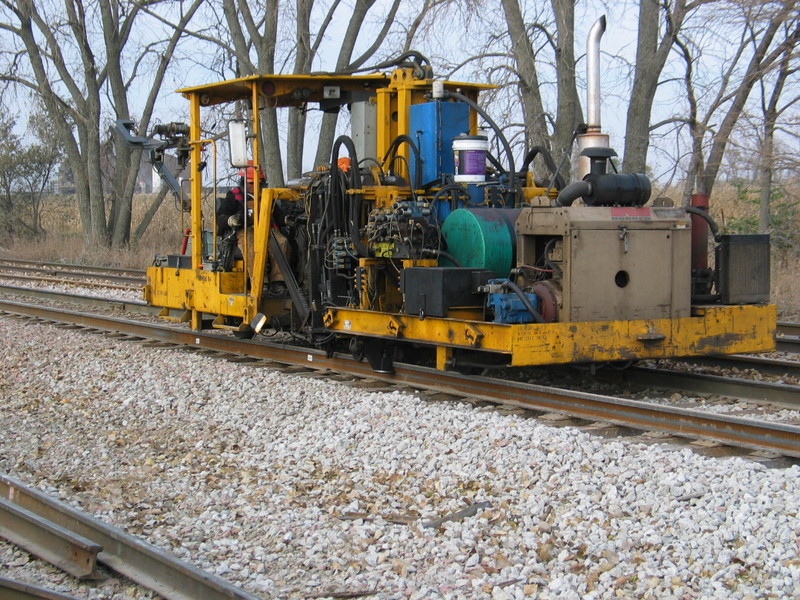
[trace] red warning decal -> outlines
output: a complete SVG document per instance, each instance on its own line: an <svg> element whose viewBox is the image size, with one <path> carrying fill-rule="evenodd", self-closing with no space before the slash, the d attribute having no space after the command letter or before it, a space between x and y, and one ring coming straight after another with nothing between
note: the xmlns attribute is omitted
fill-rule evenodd
<svg viewBox="0 0 800 600"><path fill-rule="evenodd" d="M652 218L651 209L642 207L611 207L611 214L612 220L649 220Z"/></svg>

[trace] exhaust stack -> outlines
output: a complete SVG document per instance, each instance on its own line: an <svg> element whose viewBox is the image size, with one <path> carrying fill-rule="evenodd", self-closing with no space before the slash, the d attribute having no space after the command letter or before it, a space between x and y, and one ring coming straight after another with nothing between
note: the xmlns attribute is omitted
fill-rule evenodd
<svg viewBox="0 0 800 600"><path fill-rule="evenodd" d="M589 132L600 132L601 128L600 83L600 41L606 29L606 17L602 16L593 26L590 31L587 42L587 110L588 114L587 121Z"/></svg>
<svg viewBox="0 0 800 600"><path fill-rule="evenodd" d="M587 133L578 136L578 146L579 154L587 148L598 147L609 148L609 138L607 134L601 133L600 75L600 41L606 29L606 17L602 16L592 27L587 39ZM578 179L583 179L591 170L589 157L580 156Z"/></svg>

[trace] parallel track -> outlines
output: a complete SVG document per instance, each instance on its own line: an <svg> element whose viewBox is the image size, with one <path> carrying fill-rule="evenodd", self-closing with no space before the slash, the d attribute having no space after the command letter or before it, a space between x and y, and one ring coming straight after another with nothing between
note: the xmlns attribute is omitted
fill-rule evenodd
<svg viewBox="0 0 800 600"><path fill-rule="evenodd" d="M468 376L416 366L398 365L394 374L388 375L374 373L368 365L344 356L328 356L319 350L241 340L215 333L200 332L72 311L0 301L0 312L45 320L49 322L74 324L103 331L119 332L136 338L152 339L178 346L209 350L233 355L246 356L274 363L301 365L316 370L342 372L361 378L375 379L391 384L446 393L465 398L473 398L535 411L564 413L578 418L611 423L635 429L663 431L676 436L712 440L720 443L776 453L800 458L800 427L760 421L611 397L484 377Z"/></svg>
<svg viewBox="0 0 800 600"><path fill-rule="evenodd" d="M790 360L760 356L736 355L712 357L695 357L684 359L677 359L685 362L689 362L693 364L725 368L751 369L759 372L780 375L786 375L794 377L800 377L800 362L794 360Z"/></svg>
<svg viewBox="0 0 800 600"><path fill-rule="evenodd" d="M9 278L61 278L59 279L71 278L79 280L86 279L101 279L105 281L142 286L145 282L144 276L121 275L109 272L105 273L92 270L89 271L80 269L74 270L29 267L0 265L0 270L4 271L3 276ZM19 275L15 273L23 273L23 275Z"/></svg>
<svg viewBox="0 0 800 600"><path fill-rule="evenodd" d="M800 353L800 323L780 322L778 324L777 346L778 350L787 352Z"/></svg>
<svg viewBox="0 0 800 600"><path fill-rule="evenodd" d="M143 280L145 276L145 270L141 269L109 267L85 265L72 263L44 262L28 260L24 260L4 258L0 258L0 268L14 268L21 269L25 267L30 267L35 269L64 270L72 270L87 273L93 273L98 275L109 274L128 277Z"/></svg>
<svg viewBox="0 0 800 600"><path fill-rule="evenodd" d="M792 409L800 409L800 386L762 381L755 381L725 376L652 368L634 367L620 372L621 381L644 387L675 390L696 394L713 394L763 402Z"/></svg>
<svg viewBox="0 0 800 600"><path fill-rule="evenodd" d="M140 285L122 285L110 283L107 281L99 282L95 280L87 279L28 275L17 275L0 273L0 278L7 279L53 283L64 285L72 285L82 287L89 287L115 289L134 291L140 288Z"/></svg>
<svg viewBox="0 0 800 600"><path fill-rule="evenodd" d="M44 527L27 537L35 537L39 547L57 543L53 529L60 529L91 541L99 549L97 560L134 581L156 592L168 600L259 600L250 594L216 576L196 568L170 555L147 543L23 484L9 476L0 475L0 496L14 506L16 511L28 513L29 519L36 520ZM68 554L62 560L69 563L72 557ZM8 516L9 526L15 522Z"/></svg>
<svg viewBox="0 0 800 600"><path fill-rule="evenodd" d="M800 323L787 322L783 321L778 323L778 334L781 335L799 337L800 335Z"/></svg>

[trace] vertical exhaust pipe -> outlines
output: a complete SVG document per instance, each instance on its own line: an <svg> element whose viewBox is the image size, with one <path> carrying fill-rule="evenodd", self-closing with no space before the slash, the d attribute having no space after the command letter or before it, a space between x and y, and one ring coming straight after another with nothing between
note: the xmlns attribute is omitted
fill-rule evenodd
<svg viewBox="0 0 800 600"><path fill-rule="evenodd" d="M600 71L600 41L606 30L606 19L605 15L595 22L590 31L587 41L587 123L589 132L601 132Z"/></svg>
<svg viewBox="0 0 800 600"><path fill-rule="evenodd" d="M609 148L609 136L601 132L600 67L600 41L606 30L606 19L605 14L594 23L588 36L586 53L587 63L587 133L578 136L578 146L579 154L585 149L595 147ZM582 179L591 172L590 158L580 155L578 169L578 178Z"/></svg>

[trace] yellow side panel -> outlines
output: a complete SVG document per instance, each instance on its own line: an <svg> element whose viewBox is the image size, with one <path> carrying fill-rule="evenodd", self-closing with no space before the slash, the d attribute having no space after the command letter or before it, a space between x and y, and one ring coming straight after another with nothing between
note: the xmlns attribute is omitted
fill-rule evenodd
<svg viewBox="0 0 800 600"><path fill-rule="evenodd" d="M455 348L465 348L511 354L511 366L614 361L638 359L770 351L775 350L776 306L725 306L704 308L699 316L677 319L509 325L493 323L428 317L422 320L415 316L386 314L348 309L330 309L326 316L326 326L342 333L399 339Z"/></svg>
<svg viewBox="0 0 800 600"><path fill-rule="evenodd" d="M595 322L544 325L525 325L516 327L512 360L512 365L526 365L575 362L591 362L751 352L772 351L775 347L776 309L774 305L764 306L730 306L707 308L701 316L677 319Z"/></svg>
<svg viewBox="0 0 800 600"><path fill-rule="evenodd" d="M191 310L213 314L221 314L241 317L248 321L255 317L255 297L241 293L245 286L245 274L241 272L213 272L201 270L150 267L147 272L147 283L145 294L146 301L154 306Z"/></svg>

